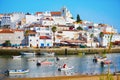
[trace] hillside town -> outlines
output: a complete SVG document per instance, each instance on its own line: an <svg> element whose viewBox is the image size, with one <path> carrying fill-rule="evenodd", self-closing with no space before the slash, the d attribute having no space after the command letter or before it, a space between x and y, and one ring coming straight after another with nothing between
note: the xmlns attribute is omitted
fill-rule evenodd
<svg viewBox="0 0 120 80"><path fill-rule="evenodd" d="M120 34L118 34L117 30L112 26L107 24L97 23L82 20L78 21L75 19L73 17L71 13L66 7L62 7L60 10L56 11L37 12L33 14L27 13L18 12L12 13L6 13L0 14L0 47L12 47L21 48L25 47L40 48L50 47L49 48L56 46L55 47L65 46L74 47L86 48L85 47L89 48L108 47L110 43L111 34L112 36L111 42L113 43L113 47L119 46L120 44Z"/></svg>

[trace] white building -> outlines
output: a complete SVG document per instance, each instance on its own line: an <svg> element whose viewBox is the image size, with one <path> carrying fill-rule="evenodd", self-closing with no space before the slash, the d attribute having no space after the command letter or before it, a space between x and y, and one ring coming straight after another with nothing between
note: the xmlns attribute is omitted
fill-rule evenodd
<svg viewBox="0 0 120 80"><path fill-rule="evenodd" d="M30 27L26 30L28 30L28 34L27 32L28 36L26 37L26 41L28 41L28 44L27 42L29 48L30 47L52 47L53 45L52 34L51 27L47 26L40 25L38 24L34 24L33 27Z"/></svg>
<svg viewBox="0 0 120 80"><path fill-rule="evenodd" d="M11 46L19 46L25 44L23 43L24 37L24 31L23 30L11 29L0 29L0 43L1 47L2 45L5 41L9 40L11 44Z"/></svg>
<svg viewBox="0 0 120 80"><path fill-rule="evenodd" d="M4 15L1 19L1 26L8 25L10 26L11 24L11 16L9 15Z"/></svg>
<svg viewBox="0 0 120 80"><path fill-rule="evenodd" d="M108 47L110 42L110 38L112 35L111 41L111 42L120 41L120 35L118 34L113 34L113 36L111 33L107 33L105 34L104 35L104 36L102 40L102 46Z"/></svg>

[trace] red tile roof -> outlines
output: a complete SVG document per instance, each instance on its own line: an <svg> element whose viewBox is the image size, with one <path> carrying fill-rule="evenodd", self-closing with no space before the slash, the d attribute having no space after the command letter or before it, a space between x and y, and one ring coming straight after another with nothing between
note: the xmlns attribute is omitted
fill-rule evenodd
<svg viewBox="0 0 120 80"><path fill-rule="evenodd" d="M28 33L26 34L35 34L38 33L33 30L28 30Z"/></svg>
<svg viewBox="0 0 120 80"><path fill-rule="evenodd" d="M41 12L36 12L36 15L41 14L43 13Z"/></svg>
<svg viewBox="0 0 120 80"><path fill-rule="evenodd" d="M104 34L116 34L113 32L109 32L103 31Z"/></svg>
<svg viewBox="0 0 120 80"><path fill-rule="evenodd" d="M51 39L47 36L41 36L38 38L43 39Z"/></svg>
<svg viewBox="0 0 120 80"><path fill-rule="evenodd" d="M0 29L0 33L13 33L15 32L11 29Z"/></svg>
<svg viewBox="0 0 120 80"><path fill-rule="evenodd" d="M61 12L51 12L51 16L61 16Z"/></svg>

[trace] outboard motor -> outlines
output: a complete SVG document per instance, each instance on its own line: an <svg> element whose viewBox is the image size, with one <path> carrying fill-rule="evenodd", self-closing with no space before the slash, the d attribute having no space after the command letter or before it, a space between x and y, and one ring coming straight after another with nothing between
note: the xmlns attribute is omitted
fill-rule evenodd
<svg viewBox="0 0 120 80"><path fill-rule="evenodd" d="M37 64L37 66L41 66L41 63L37 62L36 66Z"/></svg>
<svg viewBox="0 0 120 80"><path fill-rule="evenodd" d="M101 65L101 67L104 67L104 62L102 60Z"/></svg>
<svg viewBox="0 0 120 80"><path fill-rule="evenodd" d="M56 61L59 61L60 60L57 56L56 59Z"/></svg>
<svg viewBox="0 0 120 80"><path fill-rule="evenodd" d="M61 71L61 68L58 68L58 71Z"/></svg>
<svg viewBox="0 0 120 80"><path fill-rule="evenodd" d="M93 62L97 63L97 59L95 58L94 57Z"/></svg>

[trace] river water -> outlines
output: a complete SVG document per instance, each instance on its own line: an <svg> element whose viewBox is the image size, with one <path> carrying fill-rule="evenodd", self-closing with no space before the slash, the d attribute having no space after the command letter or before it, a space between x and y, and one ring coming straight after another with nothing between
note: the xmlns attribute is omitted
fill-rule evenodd
<svg viewBox="0 0 120 80"><path fill-rule="evenodd" d="M93 59L94 55L90 55L80 56L76 55L73 55L69 56L57 56L63 59L59 61L58 60L57 62L55 57L36 56L23 56L19 59L13 59L13 58L9 56L5 57L7 56L0 56L0 73L2 73L6 70L9 69L7 70L16 69L28 69L31 71L25 74L10 74L9 77L15 78L20 77L18 78L29 77L45 77L56 76L60 76L67 75L65 76L74 75L80 74L82 75L86 75L84 74L90 75L106 73L108 70L108 66L101 67L100 63L93 63ZM110 72L112 73L116 71L120 71L120 55L119 53L115 53L113 54L107 54L107 58L108 60L112 60L112 64L110 66ZM44 60L46 59L50 62L51 62L53 63L49 65L45 65L37 66L36 64L36 60ZM64 65L62 64L67 64L68 67L73 67L73 69L65 71L58 71L58 67Z"/></svg>

